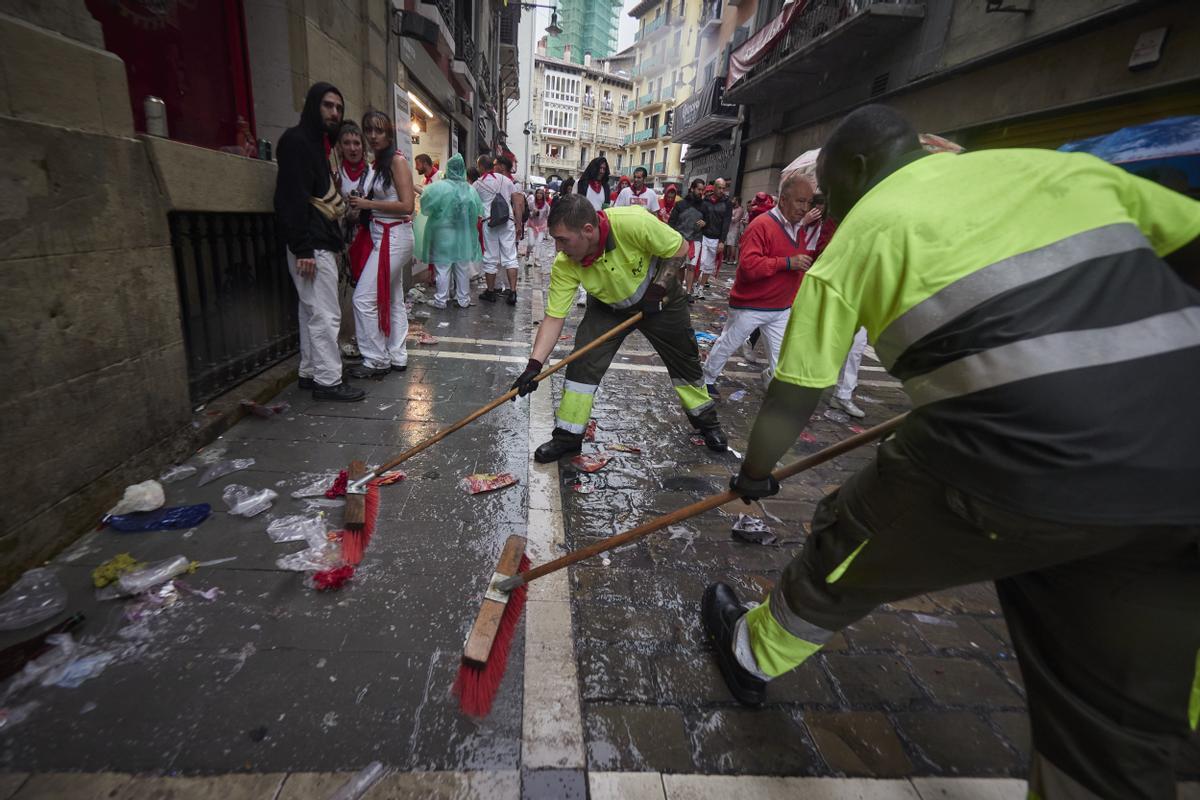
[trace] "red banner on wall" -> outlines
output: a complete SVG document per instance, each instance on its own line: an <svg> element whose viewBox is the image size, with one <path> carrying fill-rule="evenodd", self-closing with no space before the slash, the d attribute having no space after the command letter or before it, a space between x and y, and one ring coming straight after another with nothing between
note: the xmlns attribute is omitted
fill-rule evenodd
<svg viewBox="0 0 1200 800"><path fill-rule="evenodd" d="M773 50L788 29L792 21L807 5L807 0L796 0L790 3L773 19L731 54L725 85L726 90L743 77L757 63Z"/></svg>

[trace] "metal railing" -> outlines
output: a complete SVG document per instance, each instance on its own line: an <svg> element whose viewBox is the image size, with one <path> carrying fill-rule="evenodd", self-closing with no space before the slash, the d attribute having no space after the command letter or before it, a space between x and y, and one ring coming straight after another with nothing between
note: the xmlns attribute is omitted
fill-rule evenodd
<svg viewBox="0 0 1200 800"><path fill-rule="evenodd" d="M633 134L632 142L637 143L642 142L654 138L656 134L656 129L652 127L648 128L644 128Z"/></svg>
<svg viewBox="0 0 1200 800"><path fill-rule="evenodd" d="M660 175L665 174L666 168L666 162L658 162L654 164L654 173Z"/></svg>
<svg viewBox="0 0 1200 800"><path fill-rule="evenodd" d="M464 62L473 70L475 69L476 51L476 46L470 34L466 29L466 25L461 25L454 28L455 36L455 58Z"/></svg>
<svg viewBox="0 0 1200 800"><path fill-rule="evenodd" d="M700 28L702 33L706 31L710 25L719 25L721 21L722 5L721 0L704 0L701 10L699 22Z"/></svg>
<svg viewBox="0 0 1200 800"><path fill-rule="evenodd" d="M659 126L657 134L658 137L666 137L670 135L670 131L668 125L664 123Z"/></svg>
<svg viewBox="0 0 1200 800"><path fill-rule="evenodd" d="M433 3L438 10L448 30L455 31L455 3L451 0L432 0ZM431 0L424 0L429 3Z"/></svg>
<svg viewBox="0 0 1200 800"><path fill-rule="evenodd" d="M273 213L170 212L169 226L181 312L191 403L203 403L299 351L297 296L286 263L284 246L278 236Z"/></svg>

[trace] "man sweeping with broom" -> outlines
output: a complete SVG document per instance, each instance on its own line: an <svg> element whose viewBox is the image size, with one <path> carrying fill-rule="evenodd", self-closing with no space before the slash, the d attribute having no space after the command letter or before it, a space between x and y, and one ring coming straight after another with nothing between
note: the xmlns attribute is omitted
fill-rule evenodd
<svg viewBox="0 0 1200 800"><path fill-rule="evenodd" d="M770 472L803 429L825 389L833 385L856 331L863 325L887 369L902 380L914 409L866 467L818 505L809 541L762 605L748 611L725 583L711 584L702 598L702 616L724 679L739 702L760 706L770 680L800 665L840 631L884 603L981 580L995 580L1028 693L1033 743L1031 798L1174 798L1174 758L1200 721L1200 404L1200 290L1183 278L1200 267L1200 204L1087 155L1020 149L925 155L909 122L885 106L866 106L846 116L819 155L818 177L841 227L800 288L773 383L755 421L746 457L730 488L747 499L769 497L780 488Z"/></svg>
<svg viewBox="0 0 1200 800"><path fill-rule="evenodd" d="M596 211L584 195L563 195L550 213L547 226L559 253L553 265L545 315L536 335L528 365L513 385L521 397L538 388L535 379L556 344L580 284L588 293L587 309L575 335L575 351L639 312L645 317L636 325L662 358L688 419L712 451L725 452L727 445L713 402L706 391L686 299L677 279L687 255L687 247L678 233L637 206ZM543 464L580 451L598 385L628 331L623 332L569 364L552 439L537 448L534 459Z"/></svg>

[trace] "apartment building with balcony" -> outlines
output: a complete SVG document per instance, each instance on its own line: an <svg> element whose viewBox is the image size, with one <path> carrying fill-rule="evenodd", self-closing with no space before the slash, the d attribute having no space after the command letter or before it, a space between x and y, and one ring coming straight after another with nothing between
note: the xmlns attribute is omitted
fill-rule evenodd
<svg viewBox="0 0 1200 800"><path fill-rule="evenodd" d="M633 126L626 139L629 150L629 163L622 171L629 175L636 166L645 166L652 182L658 188L669 182L681 182L684 176L681 145L672 139L672 118L675 107L691 95L696 83L705 0L643 0L630 9L629 15L638 20L634 46L635 62L632 73L635 91Z"/></svg>
<svg viewBox="0 0 1200 800"><path fill-rule="evenodd" d="M782 0L759 0L750 37L731 53L722 102L742 105L746 122L742 194L776 190L781 170L798 155L821 145L844 114L868 102L886 103L906 113L920 131L944 135L970 149L994 147L1050 147L1168 116L1200 114L1200 20L1194 0L1004 0L815 0L787 3Z"/></svg>
<svg viewBox="0 0 1200 800"><path fill-rule="evenodd" d="M632 61L632 54L619 54L610 59L594 60L585 55L583 65L570 60L570 47L561 59L547 55L543 44L535 56L533 65L530 158L531 174L548 179L577 177L590 160L598 156L607 157L613 174L618 174L628 163L628 155L623 142L632 129L633 84L628 71Z"/></svg>
<svg viewBox="0 0 1200 800"><path fill-rule="evenodd" d="M618 29L622 0L557 0L558 17L562 30L561 34L548 36L546 52L549 56L573 61L582 65L585 55L590 55L594 59L607 58L617 49Z"/></svg>

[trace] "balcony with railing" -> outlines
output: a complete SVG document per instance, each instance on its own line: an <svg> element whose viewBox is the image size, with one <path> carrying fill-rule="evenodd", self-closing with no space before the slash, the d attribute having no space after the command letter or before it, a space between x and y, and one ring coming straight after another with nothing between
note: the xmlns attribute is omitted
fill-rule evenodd
<svg viewBox="0 0 1200 800"><path fill-rule="evenodd" d="M472 81L477 84L480 82L476 69L476 63L477 53L474 41L467 29L467 25L460 25L454 28L455 42L455 51L452 69L459 74L469 75Z"/></svg>
<svg viewBox="0 0 1200 800"><path fill-rule="evenodd" d="M658 126L657 135L658 138L662 138L671 136L670 130L670 126L664 123Z"/></svg>
<svg viewBox="0 0 1200 800"><path fill-rule="evenodd" d="M660 176L665 175L666 171L666 162L658 162L654 164L654 174Z"/></svg>
<svg viewBox="0 0 1200 800"><path fill-rule="evenodd" d="M722 0L703 0L699 22L700 31L701 35L714 31L720 27L722 15Z"/></svg>
<svg viewBox="0 0 1200 800"><path fill-rule="evenodd" d="M666 14L664 14L651 21L644 24L635 34L635 42L650 38L655 33L664 28L668 18Z"/></svg>
<svg viewBox="0 0 1200 800"><path fill-rule="evenodd" d="M643 108L659 101L656 94L652 92L639 96L636 108Z"/></svg>
<svg viewBox="0 0 1200 800"><path fill-rule="evenodd" d="M730 55L730 74L724 101L739 104L767 102L786 95L792 104L804 100L804 87L822 74L858 75L898 43L906 34L919 28L925 13L925 3L918 0L834 0L820 3L792 3Z"/></svg>
<svg viewBox="0 0 1200 800"><path fill-rule="evenodd" d="M634 143L640 143L655 138L657 133L657 129L653 127L648 127L637 131L633 134L632 141Z"/></svg>

